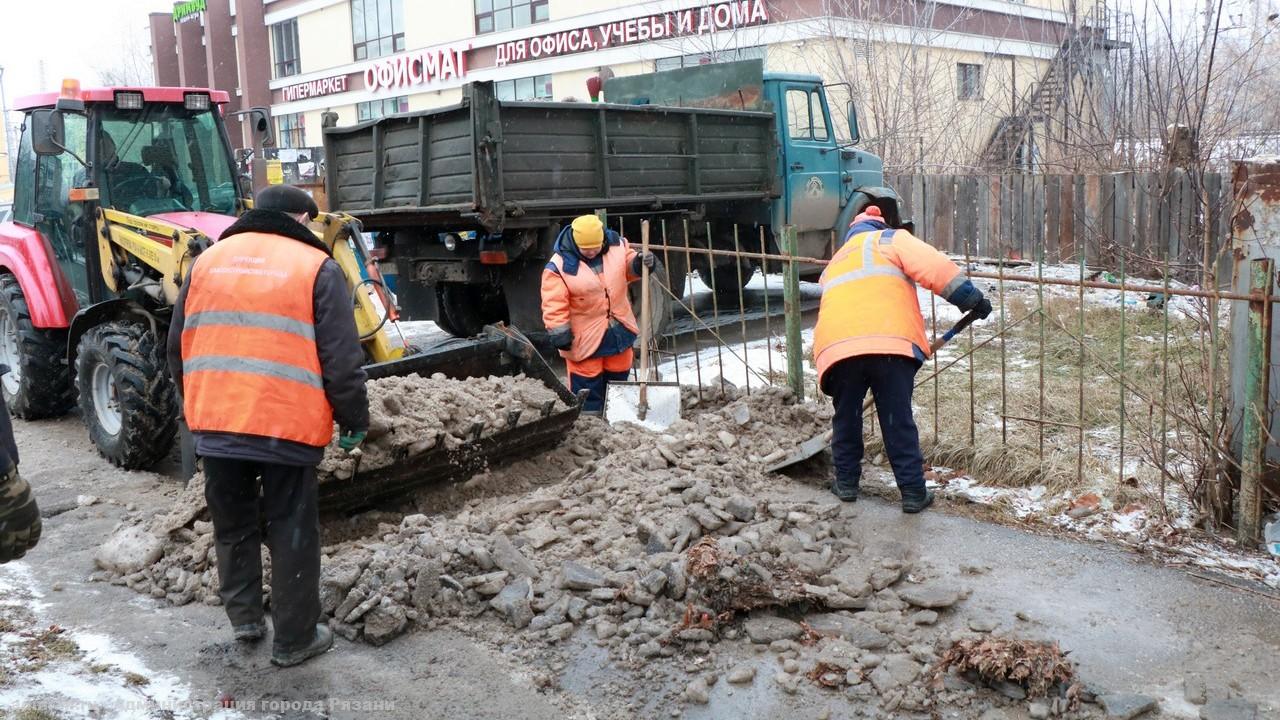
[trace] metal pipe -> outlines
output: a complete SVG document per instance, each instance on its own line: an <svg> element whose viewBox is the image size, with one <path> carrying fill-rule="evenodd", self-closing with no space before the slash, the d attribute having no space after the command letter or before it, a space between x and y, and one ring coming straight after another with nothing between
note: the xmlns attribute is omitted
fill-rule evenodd
<svg viewBox="0 0 1280 720"><path fill-rule="evenodd" d="M697 394L700 402L702 399L702 376L700 364L700 352L697 327L700 322L696 310L696 300L691 294L688 308L694 320L693 336L694 348L695 369L697 384ZM686 256L686 267L691 267L692 256L690 250L689 227L687 218L682 218Z"/></svg>
<svg viewBox="0 0 1280 720"><path fill-rule="evenodd" d="M719 328L718 301L719 290L715 277L713 257L709 255L707 275L704 279L712 290L713 318L713 327ZM724 343L718 343L716 349L721 393L724 394L725 384L722 347ZM712 237L711 224L708 220L705 224L707 250L711 251Z"/></svg>
<svg viewBox="0 0 1280 720"><path fill-rule="evenodd" d="M1251 303L1249 308L1248 327L1248 364L1245 381L1245 404L1242 435L1242 465L1240 499L1240 516L1237 525L1237 541L1249 550L1259 541L1261 527L1261 485L1265 464L1265 441L1268 436L1268 409L1271 333L1271 303ZM1250 289L1256 292L1268 292L1272 285L1274 274L1274 259L1264 258L1251 261Z"/></svg>
<svg viewBox="0 0 1280 720"><path fill-rule="evenodd" d="M772 363L773 339L771 325L771 314L769 304L769 291L767 265L762 265L764 288L764 306L767 343L767 361L769 384L773 384L775 375ZM765 228L761 226L759 230L761 249L762 255L766 252Z"/></svg>
<svg viewBox="0 0 1280 720"><path fill-rule="evenodd" d="M744 298L745 290L742 273L742 265L739 260L735 265L737 272L741 335L743 350L743 363L749 367L747 333L745 314L745 302ZM739 238L739 226L734 222L733 229L733 235L735 251L740 251ZM750 397L750 372L744 372L746 394Z"/></svg>
<svg viewBox="0 0 1280 720"><path fill-rule="evenodd" d="M788 381L798 402L803 400L803 350L801 338L801 318L798 268L794 257L797 247L796 229L792 226L786 226L783 231L785 252L791 254L793 259L788 263L784 283L784 311L786 327L786 351L788 367Z"/></svg>

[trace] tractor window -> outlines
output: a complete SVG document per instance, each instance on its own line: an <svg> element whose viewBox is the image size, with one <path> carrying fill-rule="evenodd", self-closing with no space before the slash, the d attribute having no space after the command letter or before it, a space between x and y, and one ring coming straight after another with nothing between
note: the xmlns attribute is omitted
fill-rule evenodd
<svg viewBox="0 0 1280 720"><path fill-rule="evenodd" d="M33 217L35 186L34 180L36 156L32 150L29 124L24 123L19 145L14 182L13 221L30 227L34 222Z"/></svg>
<svg viewBox="0 0 1280 720"><path fill-rule="evenodd" d="M87 181L85 169L78 158L84 158L87 139L87 121L85 115L63 112L64 144L69 151L56 155L39 156L36 161L35 219L34 226L50 245L56 258L70 282L79 302L83 303L88 301L85 265L85 241L83 204L69 202L68 193L72 188L85 185Z"/></svg>
<svg viewBox="0 0 1280 720"><path fill-rule="evenodd" d="M234 216L237 202L236 184L223 135L213 110L193 111L176 104L151 104L141 111L110 109L101 114L98 148L99 185L102 189L104 205L142 216L175 211L202 211Z"/></svg>

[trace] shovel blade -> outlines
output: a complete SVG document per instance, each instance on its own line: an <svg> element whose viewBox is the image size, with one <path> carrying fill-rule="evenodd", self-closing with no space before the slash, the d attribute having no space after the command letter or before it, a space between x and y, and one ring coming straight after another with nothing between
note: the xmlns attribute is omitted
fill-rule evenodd
<svg viewBox="0 0 1280 720"><path fill-rule="evenodd" d="M672 383L647 383L646 397L647 407L643 418L640 417L640 383L632 382L610 382L607 386L604 411L606 420L611 424L622 422L628 422L656 431L664 430L681 417L681 393L679 385Z"/></svg>
<svg viewBox="0 0 1280 720"><path fill-rule="evenodd" d="M831 431L826 431L801 443L793 453L766 469L766 472L773 473L809 459L820 453L830 445L832 435Z"/></svg>

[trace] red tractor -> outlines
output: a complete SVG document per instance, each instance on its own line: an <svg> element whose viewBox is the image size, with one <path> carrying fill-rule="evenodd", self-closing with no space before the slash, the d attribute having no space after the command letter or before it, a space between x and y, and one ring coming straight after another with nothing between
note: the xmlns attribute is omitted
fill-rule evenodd
<svg viewBox="0 0 1280 720"><path fill-rule="evenodd" d="M193 260L246 210L220 107L229 100L225 92L196 88L110 88L81 90L75 81L66 81L61 92L19 98L14 107L25 114L16 162L13 218L0 224L0 361L12 369L2 380L4 397L14 415L31 419L64 415L77 401L93 442L110 462L129 469L145 468L170 452L177 427L177 403L163 353L170 311ZM341 214L323 214L312 227L330 248L351 285L358 327L370 361L394 360L405 353L383 331L388 313L375 289L382 284L359 239L357 222ZM266 133L265 116L258 111L258 132Z"/></svg>

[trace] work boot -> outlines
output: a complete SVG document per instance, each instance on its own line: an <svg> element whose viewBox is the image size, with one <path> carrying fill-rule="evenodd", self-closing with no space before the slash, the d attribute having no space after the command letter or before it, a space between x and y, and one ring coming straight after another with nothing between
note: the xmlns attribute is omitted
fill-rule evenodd
<svg viewBox="0 0 1280 720"><path fill-rule="evenodd" d="M297 649L288 651L277 648L273 650L271 662L280 667L289 667L298 665L312 658L323 654L331 648L334 640L332 631L325 624L317 624L314 638L309 644Z"/></svg>
<svg viewBox="0 0 1280 720"><path fill-rule="evenodd" d="M234 637L236 641L250 643L254 643L264 638L266 633L266 624L262 621L247 623L233 626Z"/></svg>
<svg viewBox="0 0 1280 720"><path fill-rule="evenodd" d="M919 513L932 504L934 499L934 493L926 488L922 487L921 488L901 491L902 497L902 512L910 514Z"/></svg>
<svg viewBox="0 0 1280 720"><path fill-rule="evenodd" d="M839 483L833 482L831 488L834 495L843 502L856 502L859 494L859 485L854 483L851 490L846 487L842 487Z"/></svg>
<svg viewBox="0 0 1280 720"><path fill-rule="evenodd" d="M933 505L933 489L923 488L904 489L902 492L902 512L908 512L913 515L929 506Z"/></svg>

